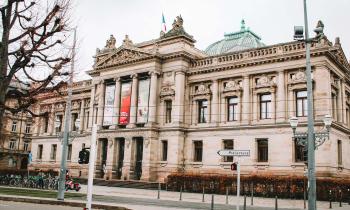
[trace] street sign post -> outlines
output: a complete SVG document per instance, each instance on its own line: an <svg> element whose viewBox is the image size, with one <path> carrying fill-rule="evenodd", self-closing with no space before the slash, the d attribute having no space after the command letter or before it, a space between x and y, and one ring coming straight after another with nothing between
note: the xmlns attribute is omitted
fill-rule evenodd
<svg viewBox="0 0 350 210"><path fill-rule="evenodd" d="M229 156L238 157L238 161L237 162L232 164L231 167L231 171L233 167L235 163L236 164L237 174L237 195L236 210L239 210L239 205L240 187L240 157L249 157L250 155L250 150L220 150L216 153L221 156Z"/></svg>
<svg viewBox="0 0 350 210"><path fill-rule="evenodd" d="M217 153L221 156L250 156L250 150L219 150Z"/></svg>

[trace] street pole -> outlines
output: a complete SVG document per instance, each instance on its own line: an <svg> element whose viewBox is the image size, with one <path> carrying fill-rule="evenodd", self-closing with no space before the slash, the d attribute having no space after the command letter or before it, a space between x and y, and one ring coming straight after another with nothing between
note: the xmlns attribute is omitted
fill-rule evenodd
<svg viewBox="0 0 350 210"><path fill-rule="evenodd" d="M236 210L239 210L239 206L240 190L240 163L239 158L238 156L237 167L237 197L236 206Z"/></svg>
<svg viewBox="0 0 350 210"><path fill-rule="evenodd" d="M92 200L92 193L93 181L95 164L96 146L97 129L97 125L93 123L92 132L91 142L90 149L89 163L88 180L87 199L86 208L84 209L88 210L91 210Z"/></svg>
<svg viewBox="0 0 350 210"><path fill-rule="evenodd" d="M71 111L72 89L73 80L74 66L75 52L76 38L76 29L74 29L74 38L72 51L71 70L69 79L68 84L68 93L67 102L65 113L65 123L63 136L61 161L60 172L59 180L58 193L57 199L63 201L64 199L66 172L67 152L67 148L69 137L69 133L71 121Z"/></svg>
<svg viewBox="0 0 350 210"><path fill-rule="evenodd" d="M304 0L304 15L305 33L306 55L306 67L307 87L307 91L308 121L308 133L307 137L308 141L308 179L308 210L316 210L316 190L315 167L315 153L314 130L313 107L313 98L311 74L310 51L310 42L309 37L308 26L307 9L306 0Z"/></svg>

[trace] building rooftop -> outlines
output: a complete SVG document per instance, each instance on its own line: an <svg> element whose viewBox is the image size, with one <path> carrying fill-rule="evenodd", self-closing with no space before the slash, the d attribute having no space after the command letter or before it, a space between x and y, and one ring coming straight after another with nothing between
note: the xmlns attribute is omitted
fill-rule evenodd
<svg viewBox="0 0 350 210"><path fill-rule="evenodd" d="M248 28L245 27L245 22L243 19L241 22L241 27L240 31L232 33L224 34L224 39L223 39L212 44L207 47L205 51L208 55L217 55L225 53L233 52L248 49L256 48L265 46L265 44L261 42L261 38L253 32Z"/></svg>

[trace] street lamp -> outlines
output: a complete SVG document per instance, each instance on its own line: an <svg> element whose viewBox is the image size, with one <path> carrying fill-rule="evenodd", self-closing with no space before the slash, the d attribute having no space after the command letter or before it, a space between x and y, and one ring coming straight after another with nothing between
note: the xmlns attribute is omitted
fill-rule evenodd
<svg viewBox="0 0 350 210"><path fill-rule="evenodd" d="M325 115L324 119L323 120L325 128L325 131L314 132L313 136L314 140L314 148L316 149L325 142L325 140L329 139L329 137L330 127L332 123L332 119L330 115ZM298 118L296 117L291 117L289 120L291 127L292 127L294 139L295 139L297 144L301 146L307 147L308 145L308 132L297 132L296 129L298 125Z"/></svg>
<svg viewBox="0 0 350 210"><path fill-rule="evenodd" d="M324 121L327 129L326 132L319 132L315 133L314 130L313 105L313 95L312 86L310 53L311 43L316 42L323 37L323 31L324 25L320 20L318 23L315 30L316 34L316 38L309 38L307 10L306 0L303 0L304 16L304 21L305 37L302 35L304 31L302 26L296 27L294 29L294 40L301 41L305 42L306 54L306 69L307 91L307 112L308 110L307 124L308 128L306 133L302 133L296 132L297 121L295 118L291 119L291 125L293 129L294 136L297 141L302 144L307 145L308 156L308 181L309 185L308 190L308 210L316 210L316 189L315 166L315 149L319 146L324 142L326 138L329 138L329 130L331 122L330 117L326 116Z"/></svg>

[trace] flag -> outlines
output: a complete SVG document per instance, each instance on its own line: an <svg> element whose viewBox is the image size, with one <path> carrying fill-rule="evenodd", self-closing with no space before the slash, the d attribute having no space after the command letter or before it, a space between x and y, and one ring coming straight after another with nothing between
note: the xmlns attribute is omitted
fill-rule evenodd
<svg viewBox="0 0 350 210"><path fill-rule="evenodd" d="M165 32L167 31L166 28L165 18L163 12L162 15L162 31Z"/></svg>

